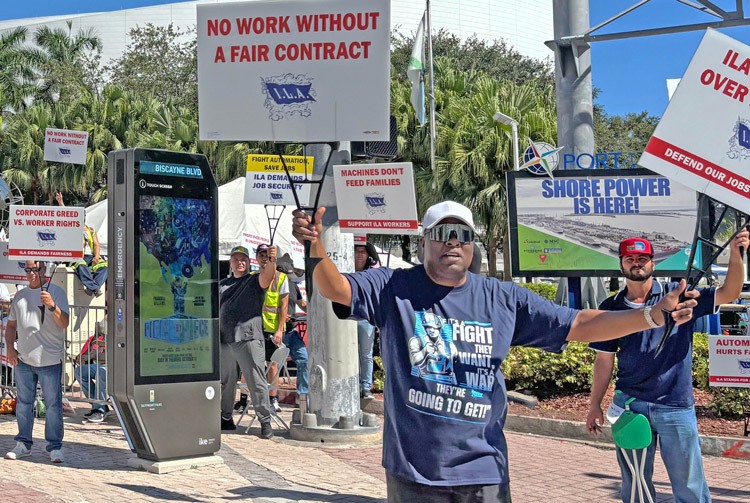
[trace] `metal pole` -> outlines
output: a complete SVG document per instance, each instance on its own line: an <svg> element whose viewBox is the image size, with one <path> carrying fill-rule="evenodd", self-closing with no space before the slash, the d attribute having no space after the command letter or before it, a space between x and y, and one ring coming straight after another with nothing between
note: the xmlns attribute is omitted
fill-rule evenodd
<svg viewBox="0 0 750 503"><path fill-rule="evenodd" d="M555 46L555 73L557 104L557 112L558 146L564 146L566 151L576 156L583 153L594 154L593 107L590 48L584 42L558 42ZM555 40L560 41L563 37L580 35L589 29L589 9L588 0L553 0L554 32Z"/></svg>
<svg viewBox="0 0 750 503"><path fill-rule="evenodd" d="M431 12L431 4L430 0L426 0L427 24L428 53L429 65L429 80L430 116L430 159L433 176L433 185L436 190L438 187L438 176L437 172L435 148L436 132L435 101L434 78L433 55Z"/></svg>
<svg viewBox="0 0 750 503"><path fill-rule="evenodd" d="M518 126L518 122L514 121L511 124L512 129L513 143L514 167L514 171L519 171L519 147Z"/></svg>

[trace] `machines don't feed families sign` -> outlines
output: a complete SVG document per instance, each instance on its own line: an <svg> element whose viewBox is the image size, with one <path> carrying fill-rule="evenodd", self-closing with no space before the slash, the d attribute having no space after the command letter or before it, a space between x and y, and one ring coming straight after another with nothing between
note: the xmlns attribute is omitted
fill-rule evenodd
<svg viewBox="0 0 750 503"><path fill-rule="evenodd" d="M750 173L747 169L750 159L750 47L710 28L704 36L665 112L638 164L746 213L750 213Z"/></svg>
<svg viewBox="0 0 750 503"><path fill-rule="evenodd" d="M334 166L334 178L336 198L340 218L339 223L341 232L381 234L418 234L418 224L412 163L378 163Z"/></svg>

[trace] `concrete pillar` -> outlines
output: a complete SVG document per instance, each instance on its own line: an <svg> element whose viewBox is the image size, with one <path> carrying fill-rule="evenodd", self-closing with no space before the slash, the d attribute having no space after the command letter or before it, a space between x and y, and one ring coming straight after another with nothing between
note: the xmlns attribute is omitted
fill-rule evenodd
<svg viewBox="0 0 750 503"><path fill-rule="evenodd" d="M595 152L593 123L593 103L590 48L585 42L573 43L558 43L555 47L555 79L556 85L558 146L565 146L563 153L571 153L576 156L582 153L592 154ZM554 37L557 42L563 37L583 34L589 28L589 0L553 0Z"/></svg>

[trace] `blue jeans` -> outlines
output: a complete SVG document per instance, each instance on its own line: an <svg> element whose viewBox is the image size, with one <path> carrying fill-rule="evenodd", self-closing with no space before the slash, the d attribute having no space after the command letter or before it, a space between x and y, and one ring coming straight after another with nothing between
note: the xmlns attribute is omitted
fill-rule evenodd
<svg viewBox="0 0 750 503"><path fill-rule="evenodd" d="M95 364L87 364L76 367L74 371L75 378L79 381L82 391L87 398L94 399L102 401L106 401L106 366ZM107 404L97 403L92 403L92 410L97 410L103 412L108 410Z"/></svg>
<svg viewBox="0 0 750 503"><path fill-rule="evenodd" d="M371 325L365 320L358 320L357 325L359 356L360 378L360 389L370 391L372 386L373 362L373 349L374 343L375 327Z"/></svg>
<svg viewBox="0 0 750 503"><path fill-rule="evenodd" d="M14 440L24 443L26 447L30 449L33 443L32 436L34 417L33 409L36 398L37 382L41 385L43 400L46 409L45 432L45 438L47 442L46 451L59 450L62 446L63 434L62 388L62 364L39 367L30 366L19 360L18 364L15 368L15 379L17 387L17 399L16 414L19 432Z"/></svg>
<svg viewBox="0 0 750 503"><path fill-rule="evenodd" d="M309 390L308 357L307 349L302 338L296 329L290 332L286 332L283 337L282 341L285 346L289 348L291 359L295 362L297 369L297 380L296 387L298 394L308 394Z"/></svg>
<svg viewBox="0 0 750 503"><path fill-rule="evenodd" d="M108 267L103 267L92 273L90 266L93 255L86 255L84 258L85 264L78 265L75 269L75 273L81 282L88 290L95 291L99 290L105 283L108 277Z"/></svg>
<svg viewBox="0 0 750 503"><path fill-rule="evenodd" d="M644 475L646 485L655 502L656 494L652 479L656 445L658 439L662 459L668 473L676 503L707 503L712 500L704 474L695 412L694 407L677 407L655 404L635 399L629 406L632 411L646 416L651 426L653 437L651 445L647 448ZM630 469L623 456L623 450L617 449L618 459L622 475L622 484L621 497L623 502L630 503L632 477ZM614 403L624 408L624 402L631 397L623 393L615 395ZM638 460L642 459L643 454L639 451L626 451L632 465L634 452L638 452Z"/></svg>

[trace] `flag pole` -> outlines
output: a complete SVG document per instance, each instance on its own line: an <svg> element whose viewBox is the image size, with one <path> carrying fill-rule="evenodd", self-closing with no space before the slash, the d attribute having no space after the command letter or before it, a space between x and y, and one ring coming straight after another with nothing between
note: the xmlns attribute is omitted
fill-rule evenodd
<svg viewBox="0 0 750 503"><path fill-rule="evenodd" d="M435 111L434 71L433 66L433 51L432 34L431 11L431 0L426 0L427 24L428 53L429 65L429 79L430 85L429 89L430 111L430 159L433 176L433 189L438 190L438 177L435 156L436 122Z"/></svg>

